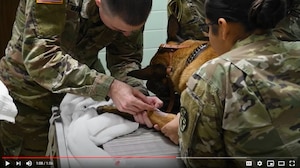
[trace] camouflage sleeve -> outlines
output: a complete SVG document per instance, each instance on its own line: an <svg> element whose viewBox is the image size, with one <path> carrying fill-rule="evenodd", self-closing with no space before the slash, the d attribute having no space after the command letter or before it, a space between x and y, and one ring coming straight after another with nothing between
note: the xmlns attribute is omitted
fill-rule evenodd
<svg viewBox="0 0 300 168"><path fill-rule="evenodd" d="M275 27L274 32L275 36L279 38L280 40L291 41L299 41L300 39L300 0L287 0L288 5L288 9L287 16L279 22L277 26Z"/></svg>
<svg viewBox="0 0 300 168"><path fill-rule="evenodd" d="M168 16L172 15L171 14L176 16L180 25L180 29L178 33L178 36L184 39L190 39L207 40L207 35L200 31L198 26L205 23L205 19L204 6L205 0L169 0L168 3L167 8Z"/></svg>
<svg viewBox="0 0 300 168"><path fill-rule="evenodd" d="M91 97L97 100L103 100L107 95L110 85L115 78L107 76L89 68L84 64L81 64L69 55L62 53L60 46L60 35L63 29L65 22L65 4L57 5L38 4L34 1L26 1L26 27L24 31L25 35L23 41L24 43L22 53L26 69L29 74L31 79L35 81L45 88L55 93L59 93L68 92Z"/></svg>
<svg viewBox="0 0 300 168"><path fill-rule="evenodd" d="M124 82L138 89L144 93L144 94L148 95L148 91L147 90L144 86L142 80L137 79L133 77L127 76L127 73L133 70L139 69L141 68L141 64L143 53L143 29L139 30L141 31L136 31L132 33L129 37L125 37L124 35L120 33L118 37L108 46L106 47L107 51L106 54L107 66L111 73L115 78Z"/></svg>
<svg viewBox="0 0 300 168"><path fill-rule="evenodd" d="M182 106L180 112L180 125L179 130L181 155L187 167L223 167L227 164L226 160L215 158L218 157L222 157L226 156L225 145L224 146L222 127L222 107L223 109L224 96L220 96L219 88L214 85L203 80L198 74L194 74L189 80L187 84L187 89L181 94L181 102Z"/></svg>

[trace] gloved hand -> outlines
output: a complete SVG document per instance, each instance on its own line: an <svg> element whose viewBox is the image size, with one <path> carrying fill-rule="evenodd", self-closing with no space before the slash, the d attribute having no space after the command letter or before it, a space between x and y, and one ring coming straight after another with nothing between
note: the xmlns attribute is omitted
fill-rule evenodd
<svg viewBox="0 0 300 168"><path fill-rule="evenodd" d="M0 115L0 120L5 120L10 122L15 123L15 118L18 112L16 105L14 103L12 98L9 94L8 90L4 84L0 81Z"/></svg>

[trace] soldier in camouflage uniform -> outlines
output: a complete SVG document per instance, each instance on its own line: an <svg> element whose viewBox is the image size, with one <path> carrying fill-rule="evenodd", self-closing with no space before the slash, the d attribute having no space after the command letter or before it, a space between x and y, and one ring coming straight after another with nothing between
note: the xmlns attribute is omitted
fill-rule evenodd
<svg viewBox="0 0 300 168"><path fill-rule="evenodd" d="M183 39L188 39L207 40L207 34L206 34L199 30L201 24L204 24L205 22L204 6L205 0L169 0L167 8L168 10L168 15L172 14L176 16L178 20L181 27L179 33L178 31L178 36ZM278 38L282 40L293 41L300 39L300 0L286 0L288 7L287 16L276 26L274 30L275 34Z"/></svg>
<svg viewBox="0 0 300 168"><path fill-rule="evenodd" d="M300 42L288 42L277 40L270 30L284 17L284 0L245 0L239 1L217 0L206 0L207 29L209 27L209 37L211 44L220 57L207 62L189 79L186 90L181 95L182 106L180 111L179 140L181 155L187 167L245 167L245 159L206 159L200 157L250 157L249 159L257 160L264 156L269 158L280 157L295 157L300 156L300 111ZM256 2L256 9L251 6L252 2ZM250 13L246 12L251 9Z"/></svg>
<svg viewBox="0 0 300 168"><path fill-rule="evenodd" d="M178 38L179 37L184 40L191 39L203 40L207 40L207 35L201 31L199 31L199 29L200 25L205 23L204 5L205 1L206 0L169 0L167 8L168 16L173 15L177 17L180 27L178 34Z"/></svg>
<svg viewBox="0 0 300 168"><path fill-rule="evenodd" d="M205 0L169 0L167 8L168 8L168 15L175 15L180 23L180 29L177 35L181 40L189 39L204 40L208 40L207 33L200 31L201 24L204 24L205 22L204 6ZM286 0L288 9L286 17L282 20L277 25L273 31L275 36L281 40L288 41L296 41L300 40L300 0ZM178 126L179 114L178 117L173 121L169 123L162 128L155 126L155 128L161 131L168 137L176 144L178 144Z"/></svg>
<svg viewBox="0 0 300 168"><path fill-rule="evenodd" d="M163 104L158 98L145 96L148 92L143 86L142 81L126 76L127 72L141 68L143 45L143 26L151 10L152 0L128 0L124 1L96 0L20 0L12 33L12 37L6 49L6 55L0 61L0 78L8 87L17 107L19 112L16 118L16 124L11 124L7 122L1 122L0 129L0 139L6 155L12 155L39 156L44 155L47 147L47 136L52 105L59 105L65 93L71 93L92 98L98 101L104 100L110 96L119 110L133 114L138 122L149 125L149 120L146 116L144 110L151 110ZM101 48L106 48L107 66L112 76L106 75L103 67L98 58L98 53Z"/></svg>

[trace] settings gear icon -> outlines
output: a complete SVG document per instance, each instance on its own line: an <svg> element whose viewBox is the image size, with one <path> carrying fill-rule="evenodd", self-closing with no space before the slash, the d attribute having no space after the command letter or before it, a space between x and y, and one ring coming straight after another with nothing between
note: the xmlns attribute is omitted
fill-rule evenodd
<svg viewBox="0 0 300 168"><path fill-rule="evenodd" d="M258 162L257 160L257 166L260 167L264 164L263 163L260 159Z"/></svg>

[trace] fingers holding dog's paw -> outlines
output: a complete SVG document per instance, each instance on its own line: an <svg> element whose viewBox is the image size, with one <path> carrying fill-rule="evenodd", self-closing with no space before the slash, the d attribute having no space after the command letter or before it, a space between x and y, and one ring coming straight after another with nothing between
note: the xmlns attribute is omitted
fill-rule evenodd
<svg viewBox="0 0 300 168"><path fill-rule="evenodd" d="M153 126L152 122L150 120L146 111L145 111L138 113L134 115L133 116L136 122L140 123L141 124L145 125L149 128L152 128Z"/></svg>

